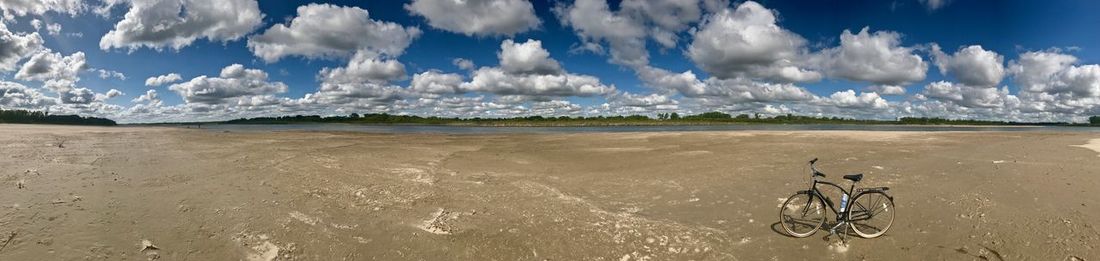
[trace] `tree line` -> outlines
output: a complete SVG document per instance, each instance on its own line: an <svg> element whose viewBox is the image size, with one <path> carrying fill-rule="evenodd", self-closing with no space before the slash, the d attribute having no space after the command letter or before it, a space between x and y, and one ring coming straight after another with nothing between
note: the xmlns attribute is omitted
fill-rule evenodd
<svg viewBox="0 0 1100 261"><path fill-rule="evenodd" d="M501 118L463 118L427 117L412 115L395 115L383 113L353 114L343 116L298 115L294 116L243 118L221 122L232 124L279 124L302 123L350 123L373 124L420 124L510 126L598 126L621 125L680 125L738 123L812 124L889 124L912 125L1072 125L1071 123L1057 122L1022 122L916 117L904 117L893 120L872 120L837 117L827 117L805 116L789 114L772 116L765 116L758 113L733 115L720 112L709 112L692 115L682 115L674 113L659 113L654 117L643 115L613 116L560 116L556 117L536 116ZM1100 124L1100 116L1090 117L1092 124Z"/></svg>
<svg viewBox="0 0 1100 261"><path fill-rule="evenodd" d="M47 112L41 111L13 110L4 110L0 109L0 123L42 124L82 125L111 126L118 125L115 121L106 118L88 117L84 117L76 115L51 115Z"/></svg>

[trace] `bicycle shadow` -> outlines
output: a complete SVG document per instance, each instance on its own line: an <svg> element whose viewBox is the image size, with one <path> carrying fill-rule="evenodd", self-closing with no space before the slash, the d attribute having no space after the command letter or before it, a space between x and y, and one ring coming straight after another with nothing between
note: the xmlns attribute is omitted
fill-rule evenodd
<svg viewBox="0 0 1100 261"><path fill-rule="evenodd" d="M772 231L780 235L790 238L798 238L796 237L788 234L782 230L781 226L781 222L776 222L769 226L770 227Z"/></svg>

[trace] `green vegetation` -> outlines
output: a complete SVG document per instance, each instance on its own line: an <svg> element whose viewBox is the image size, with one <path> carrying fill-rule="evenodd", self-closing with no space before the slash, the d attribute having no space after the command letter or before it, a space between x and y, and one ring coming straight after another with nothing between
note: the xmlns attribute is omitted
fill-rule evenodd
<svg viewBox="0 0 1100 261"><path fill-rule="evenodd" d="M314 115L308 116L304 115L275 117L245 118L220 122L231 124L282 124L305 123L388 124L462 125L479 126L632 126L655 125L704 125L727 124L890 124L915 125L1072 125L1068 123L1048 122L1034 123L970 120L959 120L936 118L918 118L906 117L895 120L864 120L848 118L801 116L789 114L770 117L763 117L759 114L750 115L742 114L735 116L720 112L709 112L700 114L682 116L676 113L658 113L655 118L642 115L617 116L575 117L562 116L558 117L533 116L508 118L457 118L425 117L410 115L368 114L361 115L354 113L348 116L336 116L326 117Z"/></svg>
<svg viewBox="0 0 1100 261"><path fill-rule="evenodd" d="M1089 119L1089 123L1093 125L1100 125L1100 116L1091 116Z"/></svg>
<svg viewBox="0 0 1100 261"><path fill-rule="evenodd" d="M16 110L0 110L0 123L12 123L35 124L52 124L75 125L86 125L113 126L117 125L115 121L109 119L92 117L84 117L76 115L50 115L46 112L38 111Z"/></svg>

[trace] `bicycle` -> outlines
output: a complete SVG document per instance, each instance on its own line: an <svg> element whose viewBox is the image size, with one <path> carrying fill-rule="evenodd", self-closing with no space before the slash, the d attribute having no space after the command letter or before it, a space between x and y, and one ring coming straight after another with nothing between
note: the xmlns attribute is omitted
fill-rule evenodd
<svg viewBox="0 0 1100 261"><path fill-rule="evenodd" d="M835 214L837 223L830 228L830 235L837 234L844 243L849 228L862 238L873 238L881 236L892 226L895 214L893 197L887 194L889 187L856 188L856 184L862 180L863 174L846 175L842 177L853 182L847 191L839 185L818 179L827 176L816 169L815 164L819 159L815 158L809 162L812 178L810 189L797 192L786 200L781 207L780 214L780 222L784 230L790 235L797 238L802 238L810 236L825 225L826 217L825 206ZM839 209L836 208L831 200L823 195L818 188L819 184L829 185L837 188L843 193ZM838 234L836 230L847 223L844 233ZM852 199L849 204L848 199L853 193Z"/></svg>

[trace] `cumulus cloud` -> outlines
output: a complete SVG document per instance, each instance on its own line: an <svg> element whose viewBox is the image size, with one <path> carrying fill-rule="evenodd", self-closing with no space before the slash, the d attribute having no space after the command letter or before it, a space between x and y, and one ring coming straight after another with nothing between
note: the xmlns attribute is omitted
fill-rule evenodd
<svg viewBox="0 0 1100 261"><path fill-rule="evenodd" d="M433 70L432 70L414 75L409 87L410 90L416 93L431 94L454 94L463 92L460 87L464 80L462 75L450 73L444 73Z"/></svg>
<svg viewBox="0 0 1100 261"><path fill-rule="evenodd" d="M74 87L63 90L58 93L60 95L60 99L63 104L73 104L86 105L101 100L97 98L97 94L93 91L89 89L85 88L78 88Z"/></svg>
<svg viewBox="0 0 1100 261"><path fill-rule="evenodd" d="M500 95L533 96L543 97L590 96L611 94L615 90L615 86L608 86L601 83L599 78L593 76L573 74L564 71L558 62L549 57L549 52L541 47L541 42L533 39L521 44L506 39L501 45L501 51L498 56L500 60L500 67L482 67L472 72L472 80L462 83L459 87L462 91L484 92Z"/></svg>
<svg viewBox="0 0 1100 261"><path fill-rule="evenodd" d="M333 68L323 68L320 73L320 78L327 83L355 83L368 82L383 83L392 81L405 79L407 77L404 65L396 60L381 60L361 52L354 56L345 67Z"/></svg>
<svg viewBox="0 0 1100 261"><path fill-rule="evenodd" d="M78 74L87 68L85 56L84 52L77 52L67 56L63 56L60 54L44 50L37 53L24 63L20 70L15 74L15 78L21 80L47 81L52 80L62 80L75 83L79 80Z"/></svg>
<svg viewBox="0 0 1100 261"><path fill-rule="evenodd" d="M42 48L43 42L42 38L37 32L29 33L14 33L9 31L4 21L0 21L0 72L4 72L14 70L19 61L33 53L40 48Z"/></svg>
<svg viewBox="0 0 1100 261"><path fill-rule="evenodd" d="M1004 62L1004 58L996 52L985 50L979 45L974 45L961 48L952 55L947 54L942 51L938 45L932 44L932 52L934 60L941 73L951 75L964 85L977 86L997 86L1005 75Z"/></svg>
<svg viewBox="0 0 1100 261"><path fill-rule="evenodd" d="M4 81L0 81L0 108L7 109L40 109L48 106L57 104L58 102L55 98L44 95L35 89L27 87L19 83Z"/></svg>
<svg viewBox="0 0 1100 261"><path fill-rule="evenodd" d="M840 36L841 42L840 46L828 49L822 51L820 65L830 76L856 81L868 82L883 85L902 86L921 81L925 79L928 67L927 63L918 55L914 53L915 48L901 46L901 35L895 32L885 31L869 32L869 28L865 27L855 35L846 29Z"/></svg>
<svg viewBox="0 0 1100 261"><path fill-rule="evenodd" d="M841 108L857 108L864 109L868 108L877 109L884 109L889 106L887 101L874 92L865 92L858 95L852 90L847 90L845 91L835 92L826 99L825 102L831 105Z"/></svg>
<svg viewBox="0 0 1100 261"><path fill-rule="evenodd" d="M678 33L683 31L700 19L703 11L698 0L676 0L672 1L662 0L627 0L620 4L622 10L634 17L639 17L653 25L649 30L650 37L662 46L666 48L671 48L676 46L679 37Z"/></svg>
<svg viewBox="0 0 1100 261"><path fill-rule="evenodd" d="M943 81L938 81L928 84L921 94L925 97L946 102L950 102L964 107L977 108L992 108L1003 107L1007 102L1011 102L1015 103L1017 98L1009 94L1008 88L998 89L994 87L973 86L969 86Z"/></svg>
<svg viewBox="0 0 1100 261"><path fill-rule="evenodd" d="M610 61L616 64L633 67L647 65L649 61L644 38L647 34L644 25L634 18L624 14L613 13L605 0L579 0L568 6L562 5L555 7L554 11L564 25L572 27L576 33L582 40L582 44L580 48L598 53L604 53L603 43L610 45Z"/></svg>
<svg viewBox="0 0 1100 261"><path fill-rule="evenodd" d="M138 97L133 99L132 102L137 103L147 103L154 106L160 106L161 102L157 91L152 89L146 91L146 93Z"/></svg>
<svg viewBox="0 0 1100 261"><path fill-rule="evenodd" d="M230 41L239 39L251 32L261 25L264 16L260 11L256 0L180 0L146 1L128 0L130 8L122 20L115 24L114 28L102 37L99 44L101 49L126 48L132 50L143 47L147 47L159 50L168 47L178 50L193 43L195 40L204 38L211 41Z"/></svg>
<svg viewBox="0 0 1100 261"><path fill-rule="evenodd" d="M905 88L900 86L886 85L873 85L866 88L863 90L877 93L880 95L902 95L906 94Z"/></svg>
<svg viewBox="0 0 1100 261"><path fill-rule="evenodd" d="M669 96L654 93L654 94L645 95L626 92L619 92L607 98L607 102L601 109L608 113L620 115L629 114L649 114L664 111L675 111L679 109L679 101Z"/></svg>
<svg viewBox="0 0 1100 261"><path fill-rule="evenodd" d="M483 36L496 35L509 36L530 30L539 26L542 22L536 15L532 4L526 0L469 0L465 1L443 0L416 0L404 6L409 12L426 18L431 26L442 30L472 36Z"/></svg>
<svg viewBox="0 0 1100 261"><path fill-rule="evenodd" d="M100 101L105 101L109 99L125 95L124 93L116 89L110 89L108 92L100 94L95 94L95 100Z"/></svg>
<svg viewBox="0 0 1100 261"><path fill-rule="evenodd" d="M0 2L0 7L6 20L11 20L18 16L35 15L41 15L50 12L54 12L74 16L87 8L83 0L5 0Z"/></svg>
<svg viewBox="0 0 1100 261"><path fill-rule="evenodd" d="M503 70L510 73L519 74L559 74L563 71L559 63L555 60L551 58L549 52L543 48L540 40L529 40L524 43L516 43L509 39L501 43L501 51L498 55Z"/></svg>
<svg viewBox="0 0 1100 261"><path fill-rule="evenodd" d="M311 4L298 7L297 11L298 15L287 24L276 24L261 34L250 37L247 45L254 54L267 62L274 62L286 56L296 55L311 58L331 59L348 57L357 52L395 57L403 53L410 43L422 33L417 27L405 27L397 23L372 20L368 11L357 7L343 7L327 4Z"/></svg>
<svg viewBox="0 0 1100 261"><path fill-rule="evenodd" d="M1067 93L1081 97L1096 96L1100 95L1100 66L1093 64L1080 66L1076 65L1078 59L1074 56L1062 53L1056 50L1049 51L1026 52L1010 65L1010 70L1021 90L1030 92Z"/></svg>
<svg viewBox="0 0 1100 261"><path fill-rule="evenodd" d="M174 73L168 73L170 74L161 75L150 77L145 80L145 86L159 86L170 83L176 82L182 80L181 75Z"/></svg>
<svg viewBox="0 0 1100 261"><path fill-rule="evenodd" d="M1051 112L1063 114L1078 115L1085 113L1100 113L1100 65L1094 64L1078 65L1076 57L1063 53L1057 49L1041 51L1032 51L1021 54L1018 59L1010 63L1008 70L1013 77L1019 90L1019 97L1023 101L1022 110L1037 112Z"/></svg>
<svg viewBox="0 0 1100 261"><path fill-rule="evenodd" d="M250 99L256 96L263 96L287 92L287 85L280 82L269 82L267 73L257 69L246 69L242 64L233 64L222 69L218 77L199 76L187 82L179 83L169 86L169 90L175 91L188 103L195 103L211 105L226 104L239 101L243 99Z"/></svg>
<svg viewBox="0 0 1100 261"><path fill-rule="evenodd" d="M805 47L806 41L800 36L778 26L775 12L755 2L750 1L741 4L734 10L726 9L707 17L701 24L687 53L690 59L703 70L719 78L754 77L793 82L816 81L821 79L820 73L804 69L797 62L803 60L806 53Z"/></svg>
<svg viewBox="0 0 1100 261"><path fill-rule="evenodd" d="M91 71L97 72L100 78L103 79L116 78L120 80L125 80L128 78L127 77L124 73L116 71L104 69L92 69Z"/></svg>
<svg viewBox="0 0 1100 261"><path fill-rule="evenodd" d="M471 81L462 84L461 88L468 91L487 92L502 95L558 96L591 96L611 93L615 87L602 84L598 78L592 76L571 74L552 74L548 75L528 74L517 75L509 73L499 68L486 67L474 71Z"/></svg>
<svg viewBox="0 0 1100 261"><path fill-rule="evenodd" d="M452 64L459 68L459 69L466 70L471 70L475 68L476 66L472 61L467 59L461 58L456 58L452 60Z"/></svg>

